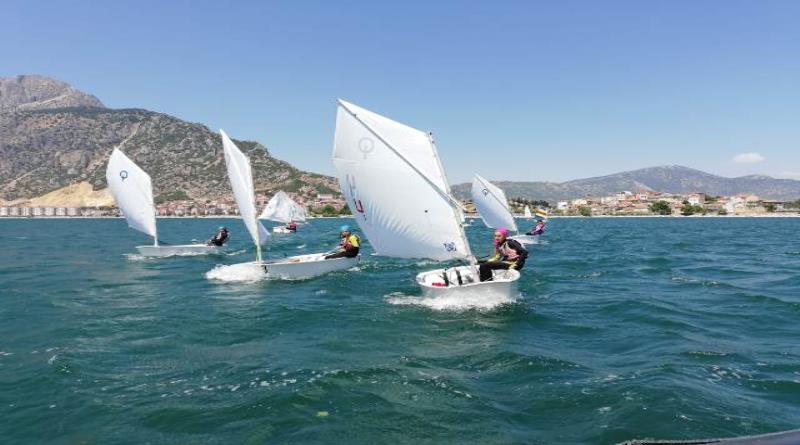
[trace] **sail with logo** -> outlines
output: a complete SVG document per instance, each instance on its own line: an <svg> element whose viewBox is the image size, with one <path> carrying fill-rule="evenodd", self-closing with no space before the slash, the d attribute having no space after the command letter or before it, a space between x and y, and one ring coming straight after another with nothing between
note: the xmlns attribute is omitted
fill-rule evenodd
<svg viewBox="0 0 800 445"><path fill-rule="evenodd" d="M454 260L466 260L472 264L419 273L416 280L426 295L437 296L446 293L456 295L477 290L505 294L511 293L519 274L516 270L498 271L494 281L479 282L472 254L463 227L464 218L462 205L452 196L431 135L339 99L334 142L333 161L339 175L340 184L355 219L369 240L377 255L403 258L425 258L439 261Z"/></svg>
<svg viewBox="0 0 800 445"><path fill-rule="evenodd" d="M518 234L511 237L523 244L535 244L539 240L537 235L519 234L519 230L503 190L493 184L481 176L476 174L472 182L471 195L475 206L485 225L490 228L505 228ZM530 215L530 210L526 205L527 214Z"/></svg>
<svg viewBox="0 0 800 445"><path fill-rule="evenodd" d="M519 232L510 208L504 191L481 176L476 174L473 179L471 191L472 200L485 225L490 228L498 228L502 227L514 232Z"/></svg>
<svg viewBox="0 0 800 445"><path fill-rule="evenodd" d="M151 180L150 176L122 152L119 148L115 148L110 156L106 171L106 179L115 201L130 227L141 232L153 237L153 246L135 246L141 255L149 257L163 257L177 255L192 255L212 253L218 251L219 247L202 244L178 245L159 245L156 218Z"/></svg>
<svg viewBox="0 0 800 445"><path fill-rule="evenodd" d="M359 257L330 259L326 258L326 253L317 253L271 259L262 258L261 245L268 240L269 234L259 220L255 205L255 194L252 171L250 160L227 135L224 131L220 130L223 144L226 167L240 215L252 238L256 248L256 261L233 266L244 266L251 270L256 270L256 274L246 274L248 281L254 275L260 278L266 277L284 279L304 279L335 271L345 270L352 267L359 261ZM219 278L221 274L212 270L207 276L214 278Z"/></svg>

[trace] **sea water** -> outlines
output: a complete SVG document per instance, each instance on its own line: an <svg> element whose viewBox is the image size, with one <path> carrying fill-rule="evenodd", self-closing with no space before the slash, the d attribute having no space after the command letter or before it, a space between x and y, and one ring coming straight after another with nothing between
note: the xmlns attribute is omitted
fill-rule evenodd
<svg viewBox="0 0 800 445"><path fill-rule="evenodd" d="M551 220L540 245L534 245L519 283L520 295L498 301L422 299L413 276L440 264L422 260L402 260L373 256L366 238L360 265L350 270L303 281L263 280L247 267L254 255L242 222L235 219L160 219L158 228L164 242L178 244L208 239L221 224L230 227L233 240L224 255L150 259L136 255L135 245L152 242L117 219L0 220L0 443L112 444L409 443L569 443L610 444L637 437L680 439L754 434L800 427L800 218L578 218ZM294 234L272 236L264 255L273 258L329 250L337 241L338 226L351 220L313 220ZM476 255L490 253L491 231L477 221L467 230Z"/></svg>

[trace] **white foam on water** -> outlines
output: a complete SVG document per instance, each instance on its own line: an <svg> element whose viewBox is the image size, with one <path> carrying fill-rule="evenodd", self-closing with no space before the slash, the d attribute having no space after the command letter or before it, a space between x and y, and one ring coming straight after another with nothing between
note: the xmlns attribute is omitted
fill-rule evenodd
<svg viewBox="0 0 800 445"><path fill-rule="evenodd" d="M153 257L147 257L140 254L128 253L130 254L125 254L123 255L127 260L136 262L141 261L148 261L153 259Z"/></svg>
<svg viewBox="0 0 800 445"><path fill-rule="evenodd" d="M445 295L434 297L408 296L398 292L384 296L387 303L394 305L409 305L426 307L433 310L442 311L463 311L472 310L487 311L495 309L504 305L512 304L517 301L517 297L493 296L487 296L479 292L471 293L464 293L457 295Z"/></svg>
<svg viewBox="0 0 800 445"><path fill-rule="evenodd" d="M218 265L213 269L207 272L205 275L207 279L228 282L256 282L266 279L266 274L261 266L254 262L249 262L230 265Z"/></svg>
<svg viewBox="0 0 800 445"><path fill-rule="evenodd" d="M297 249L301 249L306 247L306 244L302 244L296 247Z"/></svg>

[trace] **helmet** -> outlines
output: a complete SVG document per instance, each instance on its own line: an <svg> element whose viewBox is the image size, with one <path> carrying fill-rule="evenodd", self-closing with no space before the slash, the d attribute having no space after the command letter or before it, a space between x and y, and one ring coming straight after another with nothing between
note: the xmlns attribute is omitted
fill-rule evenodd
<svg viewBox="0 0 800 445"><path fill-rule="evenodd" d="M227 231L228 229L226 227L222 226L221 225L218 229L218 230L223 231Z"/></svg>
<svg viewBox="0 0 800 445"><path fill-rule="evenodd" d="M340 232L349 232L350 230L350 229L349 225L342 225L340 228Z"/></svg>

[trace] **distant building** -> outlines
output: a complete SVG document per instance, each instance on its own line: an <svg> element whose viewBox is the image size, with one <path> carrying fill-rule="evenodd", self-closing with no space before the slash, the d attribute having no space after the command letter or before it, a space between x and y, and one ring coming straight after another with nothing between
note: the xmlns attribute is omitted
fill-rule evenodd
<svg viewBox="0 0 800 445"><path fill-rule="evenodd" d="M3 206L5 207L0 207L0 217L5 217L9 216L9 207L7 207Z"/></svg>
<svg viewBox="0 0 800 445"><path fill-rule="evenodd" d="M689 195L688 194L687 201L692 205L701 205L705 203L705 195L701 193L693 193Z"/></svg>

